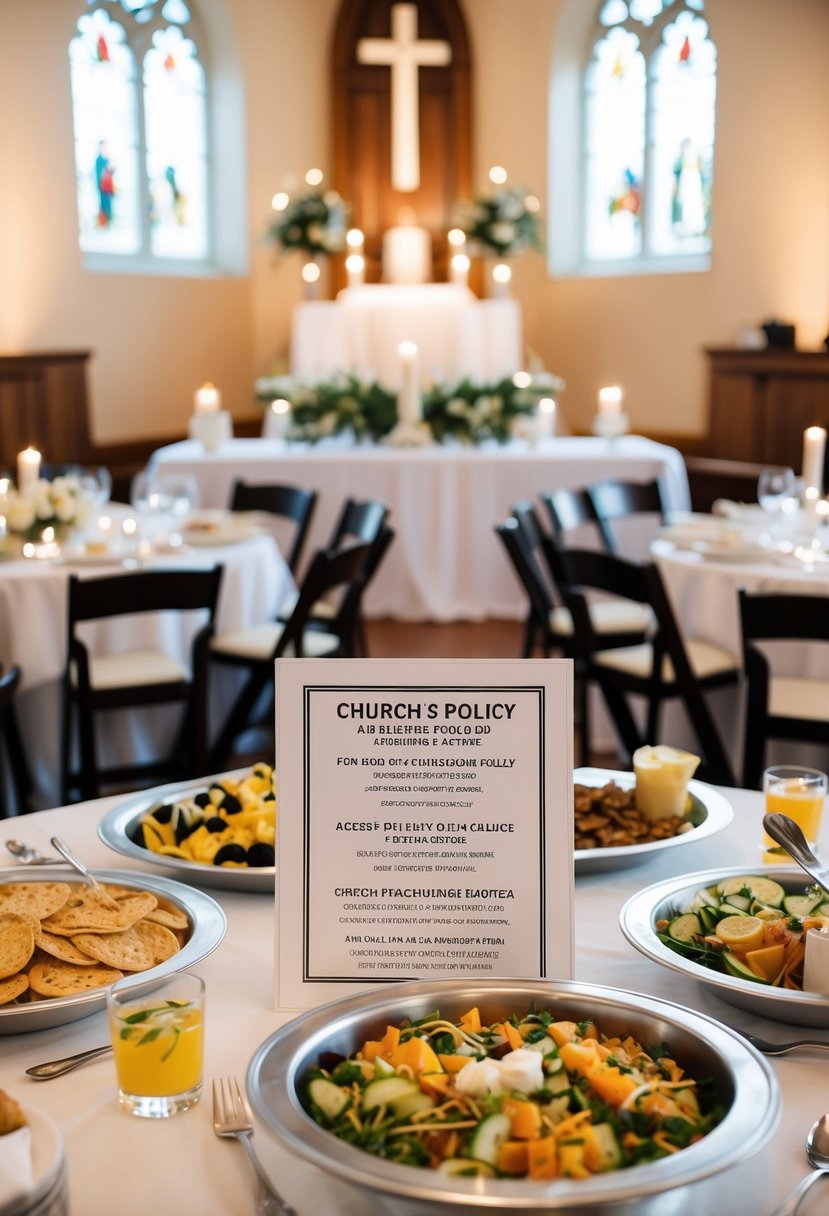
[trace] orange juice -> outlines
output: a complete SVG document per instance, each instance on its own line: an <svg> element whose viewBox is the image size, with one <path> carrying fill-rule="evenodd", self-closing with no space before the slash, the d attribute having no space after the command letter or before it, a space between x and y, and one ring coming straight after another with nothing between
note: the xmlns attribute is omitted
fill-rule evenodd
<svg viewBox="0 0 829 1216"><path fill-rule="evenodd" d="M148 1001L126 1005L119 1009L110 1011L111 1033L119 1088L129 1094L153 1097L181 1094L198 1086L202 1077L204 1039L202 1009L186 1001L180 1002L170 999L159 1002Z"/></svg>
<svg viewBox="0 0 829 1216"><path fill-rule="evenodd" d="M790 765L781 765L766 769L763 778L763 787L765 795L765 814L778 813L786 816L798 824L808 842L814 846L818 837L827 789L827 776L818 770ZM786 851L768 852L764 853L764 863L788 862L790 858ZM767 849L777 849L777 843L764 831L764 844Z"/></svg>

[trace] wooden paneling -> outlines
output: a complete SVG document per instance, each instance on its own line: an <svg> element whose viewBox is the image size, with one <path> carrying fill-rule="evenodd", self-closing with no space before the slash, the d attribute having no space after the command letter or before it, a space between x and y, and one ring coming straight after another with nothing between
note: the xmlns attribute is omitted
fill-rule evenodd
<svg viewBox="0 0 829 1216"><path fill-rule="evenodd" d="M794 351L709 349L709 455L719 458L788 465L799 471L802 454L803 432L810 425L829 427L829 353Z"/></svg>
<svg viewBox="0 0 829 1216"><path fill-rule="evenodd" d="M13 472L17 453L28 445L38 448L51 464L90 463L92 452L88 427L86 383L86 364L90 352L53 352L0 356L0 465Z"/></svg>
<svg viewBox="0 0 829 1216"><path fill-rule="evenodd" d="M457 200L470 196L471 182L470 64L466 29L457 0L417 0L418 38L448 41L453 51L450 66L419 68L420 186L413 192L397 192L391 187L391 73L388 67L359 64L356 55L357 41L364 37L390 37L392 0L344 0L337 20L333 49L333 78L334 184L352 206L352 223L364 231L366 238L366 277L369 282L380 281L383 234L387 228L405 223L426 227L432 235L433 279L447 278L446 234L451 224ZM345 285L344 258L334 259L334 290Z"/></svg>

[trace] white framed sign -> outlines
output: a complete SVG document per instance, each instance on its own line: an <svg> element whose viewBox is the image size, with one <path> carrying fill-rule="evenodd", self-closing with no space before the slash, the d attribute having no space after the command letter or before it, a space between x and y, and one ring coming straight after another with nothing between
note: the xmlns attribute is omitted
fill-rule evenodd
<svg viewBox="0 0 829 1216"><path fill-rule="evenodd" d="M572 663L568 660L281 659L277 661L277 850L275 997L276 1008L307 1008L375 984L419 978L514 977L571 979L573 966Z"/></svg>

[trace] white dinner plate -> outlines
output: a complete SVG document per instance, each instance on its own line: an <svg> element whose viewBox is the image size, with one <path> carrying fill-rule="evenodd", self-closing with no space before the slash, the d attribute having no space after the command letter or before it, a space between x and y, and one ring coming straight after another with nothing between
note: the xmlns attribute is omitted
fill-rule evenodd
<svg viewBox="0 0 829 1216"><path fill-rule="evenodd" d="M728 563L744 563L761 562L773 558L775 551L768 546L750 542L730 544L706 540L700 540L692 543L691 548L709 561Z"/></svg>
<svg viewBox="0 0 829 1216"><path fill-rule="evenodd" d="M620 869L643 863L664 850L690 845L725 828L733 817L733 807L720 792L700 781L690 780L688 788L692 801L691 816L696 825L692 830L673 837L647 843L574 851L575 870L577 875ZM583 785L600 787L611 781L626 789L632 787L635 782L634 773L585 767L574 770L574 782Z"/></svg>
<svg viewBox="0 0 829 1216"><path fill-rule="evenodd" d="M76 550L64 550L59 560L61 564L75 566L122 566L127 558L127 554L121 550L108 550L104 552L91 552L80 549Z"/></svg>
<svg viewBox="0 0 829 1216"><path fill-rule="evenodd" d="M65 1164L62 1134L54 1122L37 1109L21 1103L31 1138L31 1153L33 1185L30 1191L18 1201L0 1208L0 1216L28 1216L33 1213L43 1216L65 1212Z"/></svg>
<svg viewBox="0 0 829 1216"><path fill-rule="evenodd" d="M264 534L264 529L247 521L230 520L210 522L203 525L185 525L182 529L182 535L187 545L195 547L218 547L238 544Z"/></svg>

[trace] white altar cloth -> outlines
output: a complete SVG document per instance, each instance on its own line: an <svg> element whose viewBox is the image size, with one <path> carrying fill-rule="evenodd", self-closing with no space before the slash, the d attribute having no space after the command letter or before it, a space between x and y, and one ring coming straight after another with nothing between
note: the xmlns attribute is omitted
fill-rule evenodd
<svg viewBox="0 0 829 1216"><path fill-rule="evenodd" d="M671 510L688 510L689 494L684 460L677 450L634 435L615 440L567 436L532 447L523 442L474 448L442 446L404 450L375 445L350 447L322 442L315 446L262 439L236 439L210 454L189 440L160 449L151 458L151 470L196 476L203 507L227 506L233 480L290 483L317 490L320 495L306 552L326 544L345 497L378 498L389 507L396 538L366 597L366 615L406 620L521 619L526 613L526 600L493 529L507 516L516 500L537 499L539 492L564 486L579 487L610 476L640 481L663 477ZM630 556L647 556L650 532L640 521L629 529Z"/></svg>
<svg viewBox="0 0 829 1216"><path fill-rule="evenodd" d="M324 379L337 372L353 372L376 379L392 391L400 386L400 342L412 341L419 347L421 383L466 376L483 383L513 374L524 366L521 309L516 299L477 299L469 289L453 284L435 283L419 285L371 284L341 290L336 301L314 301L301 304L294 311L291 342L291 373L299 378Z"/></svg>
<svg viewBox="0 0 829 1216"><path fill-rule="evenodd" d="M240 1147L213 1135L210 1082L233 1073L242 1081L256 1048L292 1015L272 1009L274 896L212 889L228 918L228 934L213 954L193 968L207 985L205 1088L200 1105L176 1118L154 1121L128 1117L119 1111L112 1058L104 1056L59 1079L35 1084L23 1075L26 1067L104 1044L108 1036L105 1011L65 1026L2 1039L0 1087L23 1103L41 1111L59 1126L65 1142L71 1209L75 1216L167 1216L190 1212L205 1216L249 1216L255 1209L253 1175ZM653 855L644 864L610 873L575 877L576 980L634 991L677 1002L734 1027L777 1041L792 1039L797 1030L750 1014L724 1002L690 978L661 967L637 953L622 937L617 918L625 900L647 885L675 875L725 865L756 866L763 802L759 793L723 789L736 811L732 823L719 835ZM748 1161L693 1187L674 1190L664 1196L666 1216L707 1216L724 1210L737 1216L767 1216L808 1169L802 1143L815 1117L825 1109L825 1052L807 1049L772 1061L782 1090L782 1118L769 1147ZM17 837L50 854L50 836L61 835L92 868L135 869L135 865L107 848L96 836L97 823L119 800L111 798L0 823L0 873L11 863L1 841ZM278 1145L264 1127L257 1125L256 1146L280 1191L301 1216L366 1216L362 1198ZM825 1180L803 1204L803 1216L825 1211ZM824 817L820 854L829 852L829 817ZM827 1032L810 1030L804 1037L829 1039ZM161 870L148 863L147 870L160 875Z"/></svg>

